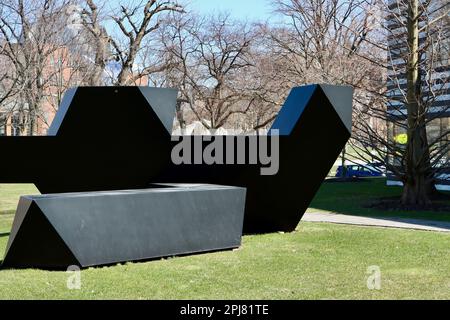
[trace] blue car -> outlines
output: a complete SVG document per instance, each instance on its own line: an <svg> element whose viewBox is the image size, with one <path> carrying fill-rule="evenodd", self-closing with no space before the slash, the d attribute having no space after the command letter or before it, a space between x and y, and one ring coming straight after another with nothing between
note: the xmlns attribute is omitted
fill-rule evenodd
<svg viewBox="0 0 450 320"><path fill-rule="evenodd" d="M348 178L355 177L379 177L383 175L382 172L370 166L359 165L353 164L355 165L349 165L348 164L346 173L344 177ZM342 175L342 166L339 166L336 172L336 177L341 177Z"/></svg>

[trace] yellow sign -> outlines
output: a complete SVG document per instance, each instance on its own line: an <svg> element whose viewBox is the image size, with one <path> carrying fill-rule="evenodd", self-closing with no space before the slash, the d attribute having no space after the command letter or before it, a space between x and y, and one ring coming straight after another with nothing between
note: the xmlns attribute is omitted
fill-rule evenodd
<svg viewBox="0 0 450 320"><path fill-rule="evenodd" d="M408 136L405 132L404 134L400 134L394 137L394 141L398 143L403 145L407 144L408 140Z"/></svg>

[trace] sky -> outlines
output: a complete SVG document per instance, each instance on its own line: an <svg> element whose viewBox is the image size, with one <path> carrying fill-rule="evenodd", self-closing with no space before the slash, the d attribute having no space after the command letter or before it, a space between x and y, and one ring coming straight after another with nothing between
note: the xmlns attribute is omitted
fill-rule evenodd
<svg viewBox="0 0 450 320"><path fill-rule="evenodd" d="M236 19L248 19L249 21L256 20L266 20L270 17L272 8L270 6L270 1L266 0L190 0L190 9L201 14L208 14L220 11L229 12L232 17Z"/></svg>
<svg viewBox="0 0 450 320"><path fill-rule="evenodd" d="M231 18L240 20L243 19L252 22L257 20L262 21L267 21L270 19L274 23L273 12L272 14L273 9L271 6L272 0L181 0L178 2L187 4L187 10L202 15L214 14L220 12L229 13ZM105 12L109 12L111 10L117 10L121 5L130 4L143 3L145 0L110 0L106 2ZM106 28L108 29L117 27L112 21L106 22Z"/></svg>
<svg viewBox="0 0 450 320"><path fill-rule="evenodd" d="M255 20L261 20L266 21L271 17L273 8L271 6L272 1L268 0L181 0L180 3L187 3L189 12L190 11L196 12L202 15L206 15L221 12L226 12L230 13L231 17L235 19L248 19L250 23ZM109 0L107 3L107 9L117 8L122 4L144 2L141 0Z"/></svg>

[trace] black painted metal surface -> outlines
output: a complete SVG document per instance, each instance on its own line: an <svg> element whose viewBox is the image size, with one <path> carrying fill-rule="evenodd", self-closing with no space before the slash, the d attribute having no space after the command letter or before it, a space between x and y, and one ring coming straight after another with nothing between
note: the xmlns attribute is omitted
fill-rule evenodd
<svg viewBox="0 0 450 320"><path fill-rule="evenodd" d="M128 261L139 261L162 257L228 249L240 246L241 240L245 199L245 189L232 187L208 185L161 185L151 189L122 191L57 194L21 197L11 232L2 268L66 268L72 265L83 267L105 265Z"/></svg>

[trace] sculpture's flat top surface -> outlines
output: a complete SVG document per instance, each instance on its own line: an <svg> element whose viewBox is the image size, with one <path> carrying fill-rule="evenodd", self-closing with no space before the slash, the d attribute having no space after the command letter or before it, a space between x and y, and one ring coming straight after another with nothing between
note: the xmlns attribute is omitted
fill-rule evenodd
<svg viewBox="0 0 450 320"><path fill-rule="evenodd" d="M87 197L112 196L124 195L122 196L130 195L156 193L173 193L191 191L223 190L238 189L243 189L245 188L208 184L174 184L163 183L159 184L154 184L152 188L144 189L117 190L109 191L82 192L64 193L60 193L37 195L25 195L20 197L30 200L36 200L57 198L61 198L68 199L66 198Z"/></svg>

